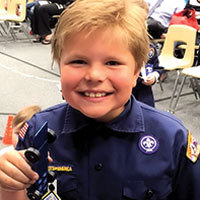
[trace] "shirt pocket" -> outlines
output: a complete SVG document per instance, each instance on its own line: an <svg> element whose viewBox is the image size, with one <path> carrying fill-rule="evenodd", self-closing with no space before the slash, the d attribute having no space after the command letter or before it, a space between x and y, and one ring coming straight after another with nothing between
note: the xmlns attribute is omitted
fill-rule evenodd
<svg viewBox="0 0 200 200"><path fill-rule="evenodd" d="M59 195L61 199L79 200L80 198L80 196L78 190L78 186L77 181L74 175L75 174L68 174L61 172L57 173L59 174L57 179L57 183L58 195Z"/></svg>
<svg viewBox="0 0 200 200"><path fill-rule="evenodd" d="M141 181L129 181L124 185L123 190L123 200L166 200L168 195L172 192L171 183L170 185L170 180L164 179L159 179L161 180Z"/></svg>

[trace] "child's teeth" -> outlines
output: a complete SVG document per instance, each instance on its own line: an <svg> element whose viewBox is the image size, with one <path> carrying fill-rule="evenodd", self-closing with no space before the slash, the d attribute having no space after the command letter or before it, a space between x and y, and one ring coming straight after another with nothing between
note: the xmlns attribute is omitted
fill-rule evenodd
<svg viewBox="0 0 200 200"><path fill-rule="evenodd" d="M85 96L92 97L92 98L96 97L96 98L105 96L107 94L105 93L93 93L85 92Z"/></svg>

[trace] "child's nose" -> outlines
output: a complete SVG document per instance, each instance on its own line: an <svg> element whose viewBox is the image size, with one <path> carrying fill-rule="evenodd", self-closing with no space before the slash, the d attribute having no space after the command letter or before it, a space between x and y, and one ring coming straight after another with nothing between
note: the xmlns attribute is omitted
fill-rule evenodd
<svg viewBox="0 0 200 200"><path fill-rule="evenodd" d="M94 64L90 66L90 68L89 66L87 71L86 74L85 79L88 81L101 81L105 80L106 76L106 70L104 66L100 64Z"/></svg>

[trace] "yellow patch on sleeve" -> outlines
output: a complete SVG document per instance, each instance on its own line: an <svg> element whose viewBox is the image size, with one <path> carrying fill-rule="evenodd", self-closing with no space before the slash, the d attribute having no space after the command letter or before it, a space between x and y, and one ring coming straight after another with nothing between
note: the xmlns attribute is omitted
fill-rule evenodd
<svg viewBox="0 0 200 200"><path fill-rule="evenodd" d="M192 135L189 130L188 133L188 137L187 150L186 155L192 162L196 162L197 159L199 155L200 150L200 146L198 144L196 140Z"/></svg>

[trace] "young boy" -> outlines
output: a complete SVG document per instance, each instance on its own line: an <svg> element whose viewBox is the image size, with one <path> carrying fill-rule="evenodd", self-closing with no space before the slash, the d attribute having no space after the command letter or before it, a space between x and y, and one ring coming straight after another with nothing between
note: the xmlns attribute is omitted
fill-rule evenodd
<svg viewBox="0 0 200 200"><path fill-rule="evenodd" d="M61 77L62 93L67 103L57 105L37 114L28 122L29 126L23 138L18 142L17 149L25 149L30 147L33 136L44 122L48 121L49 128L55 131L57 139L49 148L50 154L53 160L49 168L56 172L58 194L62 200L90 200L151 199L186 200L198 200L200 195L200 165L198 148L195 140L178 119L168 113L159 111L139 102L131 95L132 89L135 85L141 68L148 59L149 45L145 21L146 16L145 3L141 0L78 0L66 9L61 16L57 25L52 43L53 58L59 63ZM38 177L24 159L23 150L9 152L0 157L0 185L2 189L11 191L16 194L15 200L26 200L25 196L17 197L18 191L29 187Z"/></svg>
<svg viewBox="0 0 200 200"><path fill-rule="evenodd" d="M152 87L159 78L161 74L163 71L163 67L160 67L159 64L158 56L156 48L151 42L150 44L150 48L149 55L148 53L149 58L145 66L141 71L139 78L138 78L136 86L133 88L132 93L136 99L150 106L155 107L154 95L153 94Z"/></svg>

